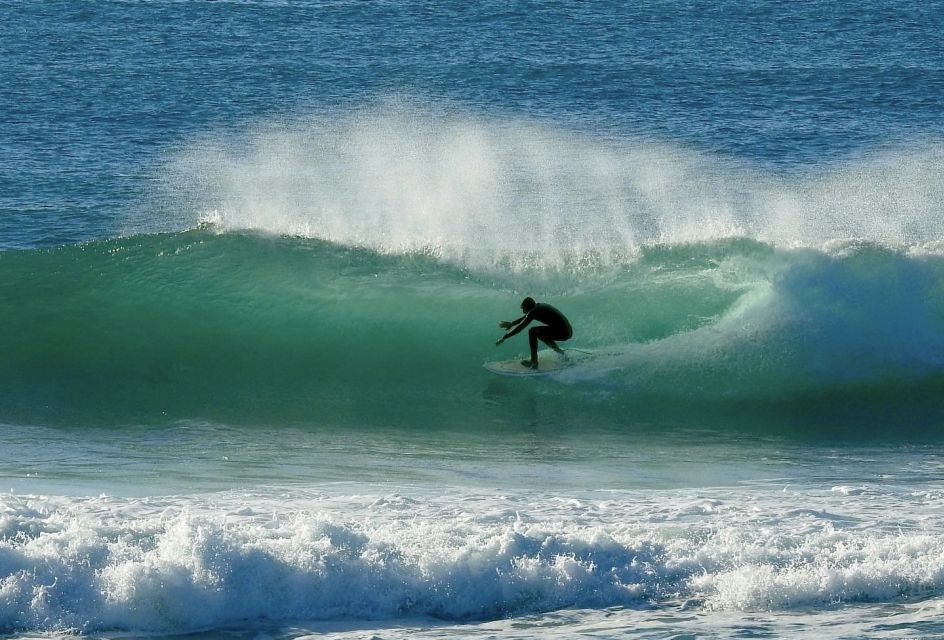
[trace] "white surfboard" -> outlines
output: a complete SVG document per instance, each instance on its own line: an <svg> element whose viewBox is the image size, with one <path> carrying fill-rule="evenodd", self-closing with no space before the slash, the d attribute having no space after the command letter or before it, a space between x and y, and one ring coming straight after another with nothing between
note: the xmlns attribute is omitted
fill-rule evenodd
<svg viewBox="0 0 944 640"><path fill-rule="evenodd" d="M526 377L545 376L562 370L574 365L578 359L571 355L564 357L550 350L538 352L538 368L533 369L523 365L520 358L511 360L488 362L483 364L484 368L492 372L500 375Z"/></svg>

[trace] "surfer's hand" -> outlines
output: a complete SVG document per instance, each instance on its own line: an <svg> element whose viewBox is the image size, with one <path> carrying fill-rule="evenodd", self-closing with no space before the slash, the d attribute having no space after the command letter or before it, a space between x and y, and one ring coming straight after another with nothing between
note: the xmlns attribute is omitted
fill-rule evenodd
<svg viewBox="0 0 944 640"><path fill-rule="evenodd" d="M508 321L500 321L499 323L499 327L503 329L509 329L512 327L512 323Z"/></svg>

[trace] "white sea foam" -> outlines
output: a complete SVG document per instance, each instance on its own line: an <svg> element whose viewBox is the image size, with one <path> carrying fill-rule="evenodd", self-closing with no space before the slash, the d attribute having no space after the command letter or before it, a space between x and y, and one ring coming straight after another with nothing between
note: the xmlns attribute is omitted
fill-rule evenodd
<svg viewBox="0 0 944 640"><path fill-rule="evenodd" d="M415 495L296 490L165 498L73 498L5 495L0 501L0 627L6 630L118 630L177 633L251 623L358 619L366 625L417 618L463 621L527 616L566 609L655 608L675 616L681 604L704 615L729 612L784 612L832 607L844 603L894 602L940 597L944 591L944 504L931 504L927 496L878 489L865 493L741 489L585 493L577 495L416 491Z"/></svg>

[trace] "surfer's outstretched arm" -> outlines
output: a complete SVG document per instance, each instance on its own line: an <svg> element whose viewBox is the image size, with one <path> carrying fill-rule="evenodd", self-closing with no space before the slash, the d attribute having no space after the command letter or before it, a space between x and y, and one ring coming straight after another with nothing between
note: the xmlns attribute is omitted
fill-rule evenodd
<svg viewBox="0 0 944 640"><path fill-rule="evenodd" d="M499 324L500 328L505 329L509 329L522 322L527 316L526 315L512 321L500 321Z"/></svg>
<svg viewBox="0 0 944 640"><path fill-rule="evenodd" d="M501 339L496 342L496 345L500 344L507 339L515 335L524 329L532 320L532 314L529 312L528 314L509 324L509 327L514 327L504 335Z"/></svg>

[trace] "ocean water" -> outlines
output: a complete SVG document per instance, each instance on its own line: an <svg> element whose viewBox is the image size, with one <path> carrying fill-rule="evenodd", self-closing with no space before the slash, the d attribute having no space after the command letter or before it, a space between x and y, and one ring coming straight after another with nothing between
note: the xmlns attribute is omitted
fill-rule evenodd
<svg viewBox="0 0 944 640"><path fill-rule="evenodd" d="M944 638L944 47L942 2L439 2L0 2L0 613L0 636L12 638L352 639L357 638ZM575 365L544 378L493 376L481 364L526 355L525 336L494 345L526 294L555 305L572 319Z"/></svg>

